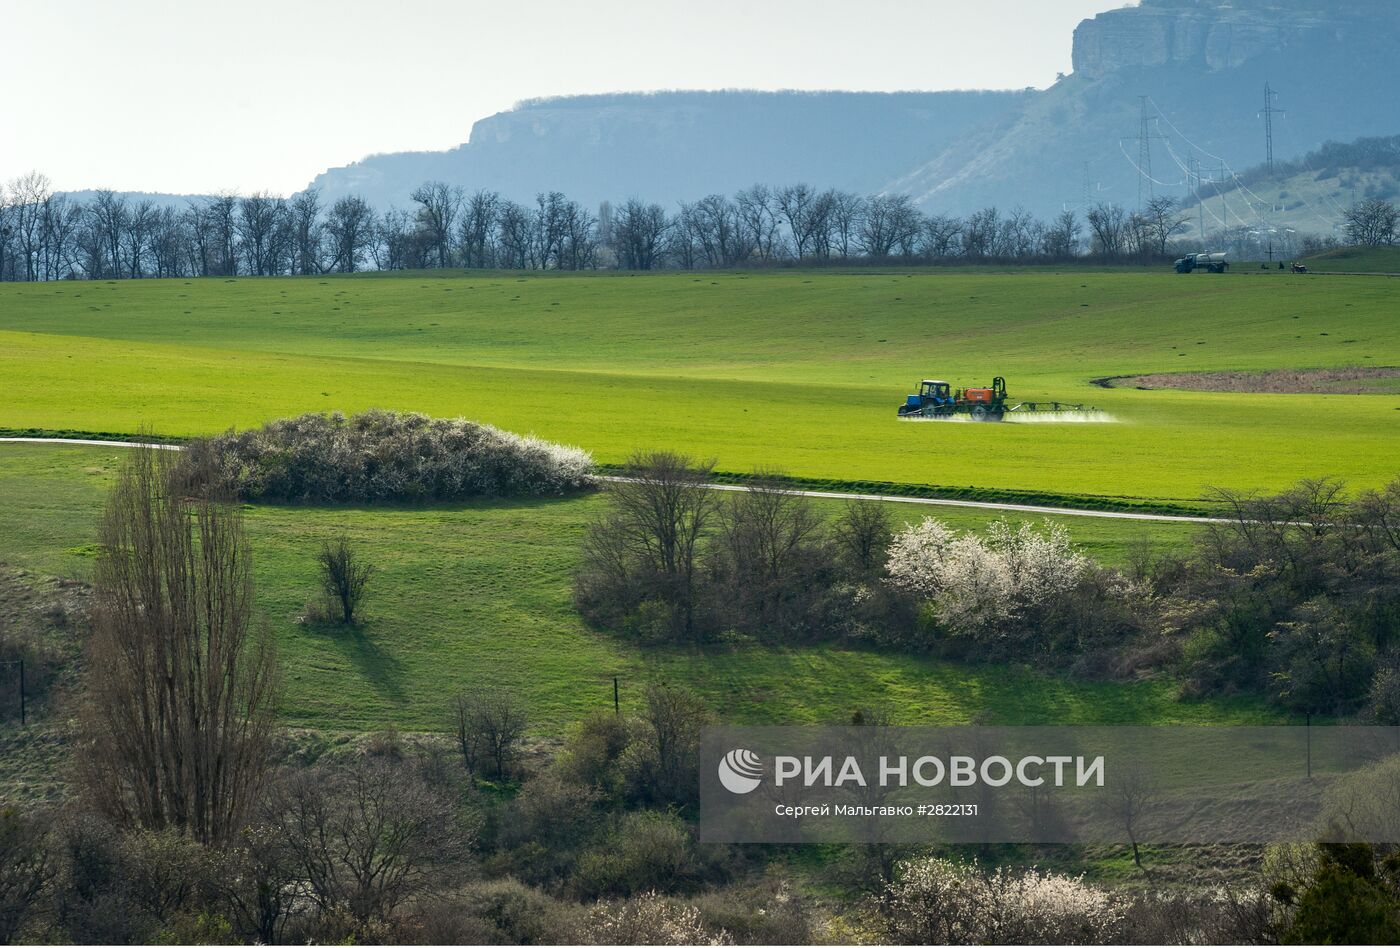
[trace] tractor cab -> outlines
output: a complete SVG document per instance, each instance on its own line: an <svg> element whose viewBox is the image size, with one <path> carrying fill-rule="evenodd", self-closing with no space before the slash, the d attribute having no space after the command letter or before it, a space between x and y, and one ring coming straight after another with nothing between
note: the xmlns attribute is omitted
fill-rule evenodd
<svg viewBox="0 0 1400 948"><path fill-rule="evenodd" d="M925 403L940 404L951 404L953 399L949 382L940 380L924 380L921 386L919 398Z"/></svg>
<svg viewBox="0 0 1400 948"><path fill-rule="evenodd" d="M924 415L951 411L957 400L956 395L952 392L950 383L942 380L926 380L921 383L918 393L907 396L906 402L899 409L899 415L903 417Z"/></svg>

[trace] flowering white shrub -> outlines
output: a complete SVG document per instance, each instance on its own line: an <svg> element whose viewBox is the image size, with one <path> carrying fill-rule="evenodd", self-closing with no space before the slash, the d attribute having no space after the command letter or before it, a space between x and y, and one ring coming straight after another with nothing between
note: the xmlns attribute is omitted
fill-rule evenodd
<svg viewBox="0 0 1400 948"><path fill-rule="evenodd" d="M724 945L732 943L725 932L711 932L701 924L699 910L693 906L668 900L654 892L648 892L626 900L600 903L591 911L586 936L593 945Z"/></svg>
<svg viewBox="0 0 1400 948"><path fill-rule="evenodd" d="M1004 520L994 523L984 535L956 532L937 519L927 518L897 534L888 550L887 571L889 583L930 605L940 624L954 633L975 635L999 632L1031 609L1075 588L1089 566L1089 560L1074 550L1063 526L1048 522L1040 530L1026 522L1015 528Z"/></svg>
<svg viewBox="0 0 1400 948"><path fill-rule="evenodd" d="M905 861L880 899L880 919L892 941L909 944L1101 944L1109 941L1124 921L1124 908L1111 894L1087 885L1079 878L1029 870L1016 874L1003 869L984 874L975 862L967 864L929 857Z"/></svg>
<svg viewBox="0 0 1400 948"><path fill-rule="evenodd" d="M229 433L191 445L187 459L193 471L202 472L244 499L328 502L409 500L561 494L594 484L593 461L588 452L461 419L434 419L420 414L372 410L352 416L312 413L268 423L257 429Z"/></svg>

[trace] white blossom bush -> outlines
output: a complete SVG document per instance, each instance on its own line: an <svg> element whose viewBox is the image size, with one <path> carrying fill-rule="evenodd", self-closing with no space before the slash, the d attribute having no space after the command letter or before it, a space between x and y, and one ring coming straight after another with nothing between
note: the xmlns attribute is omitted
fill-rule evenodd
<svg viewBox="0 0 1400 948"><path fill-rule="evenodd" d="M987 874L975 863L960 863L929 856L903 862L879 899L878 912L881 926L892 941L907 944L1101 944L1109 942L1122 926L1126 915L1123 904L1109 893L1085 884L1082 879L1030 869L1016 874L1001 868Z"/></svg>
<svg viewBox="0 0 1400 948"><path fill-rule="evenodd" d="M982 637L1007 633L1013 625L1037 608L1076 588L1091 563L1074 549L1063 526L1049 522L1040 528L1026 522L1015 528L1004 520L993 523L984 535L957 532L935 518L925 518L921 523L907 527L896 535L888 551L887 582L927 604L940 625L952 633Z"/></svg>
<svg viewBox="0 0 1400 948"><path fill-rule="evenodd" d="M194 443L186 454L191 470L244 499L307 502L357 502L465 499L483 497L558 495L591 487L595 483L594 464L589 452L462 419L436 419L415 413L372 410L354 415L309 413Z"/></svg>
<svg viewBox="0 0 1400 948"><path fill-rule="evenodd" d="M724 931L710 931L701 923L699 908L662 897L655 892L647 892L625 900L598 903L590 913L585 935L589 943L599 945L726 945L732 942Z"/></svg>

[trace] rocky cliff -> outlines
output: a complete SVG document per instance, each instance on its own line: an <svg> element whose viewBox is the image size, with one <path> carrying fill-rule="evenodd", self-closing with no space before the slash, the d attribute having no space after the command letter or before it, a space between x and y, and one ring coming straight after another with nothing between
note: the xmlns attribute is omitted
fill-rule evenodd
<svg viewBox="0 0 1400 948"><path fill-rule="evenodd" d="M1317 43L1340 42L1400 23L1400 5L1388 0L1352 0L1346 3L1302 2L1295 0L1147 0L1139 7L1109 11L1081 24L1074 34L1073 59L1075 73L1093 80L1124 68L1188 64L1214 71L1233 69L1265 54L1304 50Z"/></svg>

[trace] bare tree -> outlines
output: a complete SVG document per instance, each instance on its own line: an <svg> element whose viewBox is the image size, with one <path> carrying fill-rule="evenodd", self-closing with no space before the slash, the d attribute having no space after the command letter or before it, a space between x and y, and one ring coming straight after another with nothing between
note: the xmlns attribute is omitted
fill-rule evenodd
<svg viewBox="0 0 1400 948"><path fill-rule="evenodd" d="M830 230L832 246L837 255L843 258L850 256L854 248L858 230L865 209L865 199L849 192L837 191L832 193L830 215Z"/></svg>
<svg viewBox="0 0 1400 948"><path fill-rule="evenodd" d="M1021 260L1033 257L1038 252L1045 226L1037 220L1023 207L1017 206L1003 222L997 237L995 255L1001 258Z"/></svg>
<svg viewBox="0 0 1400 948"><path fill-rule="evenodd" d="M527 726L527 717L524 710L511 693L504 689L495 689L489 692L458 696L455 703L455 721L458 745L468 772L477 773L487 766L491 776L497 779L507 776L518 754Z"/></svg>
<svg viewBox="0 0 1400 948"><path fill-rule="evenodd" d="M836 523L834 533L837 541L846 558L857 571L865 575L871 575L883 568L887 550L893 535L892 522L884 504L858 501L848 501L842 514Z"/></svg>
<svg viewBox="0 0 1400 948"><path fill-rule="evenodd" d="M1151 875L1143 864L1140 845L1145 830L1151 825L1151 821L1161 801L1161 789L1141 760L1134 760L1120 769L1103 804L1122 825L1131 846L1135 865L1146 874Z"/></svg>
<svg viewBox="0 0 1400 948"><path fill-rule="evenodd" d="M807 184L798 184L777 189L775 200L778 212L787 224L794 254L799 261L813 252L817 231L825 227L829 203L820 201L818 193Z"/></svg>
<svg viewBox="0 0 1400 948"><path fill-rule="evenodd" d="M10 182L12 214L12 231L23 263L25 280L33 281L39 279L43 232L42 210L45 204L52 196L52 187L49 179L35 170Z"/></svg>
<svg viewBox="0 0 1400 948"><path fill-rule="evenodd" d="M237 209L239 198L234 192L226 192L217 196L209 202L205 209L213 236L214 262L211 275L234 276L239 272L239 261L237 233Z"/></svg>
<svg viewBox="0 0 1400 948"><path fill-rule="evenodd" d="M534 238L531 242L531 266L537 269L559 268L564 252L563 247L566 233L567 199L558 191L537 194L535 212L533 216Z"/></svg>
<svg viewBox="0 0 1400 948"><path fill-rule="evenodd" d="M800 621L803 602L813 590L802 580L811 574L814 560L819 557L816 543L822 523L808 498L780 487L777 475L760 471L750 489L731 495L728 503L721 508L720 531L731 588L728 604L735 611L735 627L785 631Z"/></svg>
<svg viewBox="0 0 1400 948"><path fill-rule="evenodd" d="M241 246L251 274L257 276L276 274L274 237L285 213L285 202L283 198L264 192L257 192L239 201L235 226L240 239Z"/></svg>
<svg viewBox="0 0 1400 948"><path fill-rule="evenodd" d="M494 250L491 237L497 222L500 199L498 193L479 190L466 199L461 219L459 243L463 254L464 265L469 268L483 268L493 264Z"/></svg>
<svg viewBox="0 0 1400 948"><path fill-rule="evenodd" d="M688 805L698 798L698 755L701 731L712 720L708 708L693 694L683 689L665 684L652 684L646 688L646 703L641 720L640 746L644 751L634 776L640 784L638 789L643 797L654 803Z"/></svg>
<svg viewBox="0 0 1400 948"><path fill-rule="evenodd" d="M411 230L409 215L400 208L390 207L379 219L371 245L370 254L376 268L380 270L394 270L428 265L421 252L425 248L417 232Z"/></svg>
<svg viewBox="0 0 1400 948"><path fill-rule="evenodd" d="M498 263L506 268L525 269L531 265L533 236L535 228L533 211L512 201L503 201L498 208L498 230L500 251Z"/></svg>
<svg viewBox="0 0 1400 948"><path fill-rule="evenodd" d="M1158 256L1166 256L1171 239L1184 230L1190 218L1181 212L1177 202L1173 197L1159 196L1150 200L1140 214L1145 223L1147 251Z"/></svg>
<svg viewBox="0 0 1400 948"><path fill-rule="evenodd" d="M349 196L337 200L332 207L327 224L327 231L330 236L335 270L344 273L353 273L357 271L374 235L375 225L375 214L365 201L357 196Z"/></svg>
<svg viewBox="0 0 1400 948"><path fill-rule="evenodd" d="M948 258L956 255L959 250L959 240L962 233L962 222L958 219L942 215L935 215L928 218L923 222L922 249L924 255L931 259Z"/></svg>
<svg viewBox="0 0 1400 948"><path fill-rule="evenodd" d="M147 199L138 202L131 207L125 231L126 259L129 277L135 279L145 275L144 258L149 249L149 240L156 223L157 209L153 201Z"/></svg>
<svg viewBox="0 0 1400 948"><path fill-rule="evenodd" d="M44 252L43 269L48 279L56 279L72 275L76 269L73 257L75 238L83 217L83 207L64 195L50 195L43 205L42 224L44 235Z"/></svg>
<svg viewBox="0 0 1400 948"><path fill-rule="evenodd" d="M296 773L277 786L268 811L286 842L290 858L311 902L323 917L347 916L359 925L386 921L398 908L413 899L449 887L466 857L470 835L461 825L451 800L427 784L420 774L382 759L362 758L343 768L324 764Z"/></svg>
<svg viewBox="0 0 1400 948"><path fill-rule="evenodd" d="M322 255L322 244L324 225L321 219L321 201L319 188L309 187L294 197L288 204L288 212L292 237L292 268L294 273L305 275L319 273L323 270Z"/></svg>
<svg viewBox="0 0 1400 948"><path fill-rule="evenodd" d="M629 270L652 270L659 264L665 245L665 240L671 225L663 208L657 204L646 204L635 198L627 201L618 211L613 229L615 248L620 266Z"/></svg>
<svg viewBox="0 0 1400 948"><path fill-rule="evenodd" d="M779 221L774 209L774 197L770 187L760 184L741 191L736 195L735 202L738 219L747 243L753 247L755 255L760 261L771 261L780 249Z"/></svg>
<svg viewBox="0 0 1400 948"><path fill-rule="evenodd" d="M1124 250L1127 227L1127 215L1121 207L1114 204L1100 203L1088 211L1087 218L1091 231L1094 254L1110 259L1116 259L1121 256Z"/></svg>
<svg viewBox="0 0 1400 948"><path fill-rule="evenodd" d="M46 833L48 828L44 822L32 815L22 815L17 807L0 808L0 944L13 944L27 917L35 913L41 903L42 894L56 874L57 862Z"/></svg>
<svg viewBox="0 0 1400 948"><path fill-rule="evenodd" d="M418 224L427 237L433 252L436 267L447 268L451 262L454 240L464 199L463 188L438 181L429 181L412 191L411 199L418 204Z"/></svg>
<svg viewBox="0 0 1400 948"><path fill-rule="evenodd" d="M921 228L922 222L908 195L898 194L894 195L879 195L868 200L858 233L861 249L868 256L879 259L890 257L898 246L911 246Z"/></svg>
<svg viewBox="0 0 1400 948"><path fill-rule="evenodd" d="M716 493L704 485L712 464L697 464L686 456L668 452L634 453L622 479L609 485L613 513L596 529L614 537L616 550L625 558L626 567L643 583L653 587L670 611L672 632L692 639L696 635L695 600L699 545L717 508Z"/></svg>
<svg viewBox="0 0 1400 948"><path fill-rule="evenodd" d="M149 241L149 246L154 275L158 278L183 275L187 272L188 250L187 246L189 238L183 218L169 206L158 209Z"/></svg>
<svg viewBox="0 0 1400 948"><path fill-rule="evenodd" d="M745 239L735 206L725 196L716 194L704 198L692 205L682 205L681 217L686 221L689 232L695 237L709 267L733 266L748 257L751 247Z"/></svg>
<svg viewBox="0 0 1400 948"><path fill-rule="evenodd" d="M117 821L152 829L172 827L202 842L227 841L238 826L263 777L276 702L276 665L271 636L252 621L251 558L237 505L206 497L191 497L193 483L168 452L143 447L133 449L108 502L100 531L101 550L94 582L93 630L86 665L87 698L82 717L81 775L96 805Z"/></svg>
<svg viewBox="0 0 1400 948"><path fill-rule="evenodd" d="M592 268L597 264L598 223L596 218L576 201L566 201L562 208L562 240L557 267L561 269L577 271Z"/></svg>
<svg viewBox="0 0 1400 948"><path fill-rule="evenodd" d="M1045 232L1042 244L1043 254L1052 260L1064 260L1072 258L1078 250L1082 228L1075 211L1065 209Z"/></svg>
<svg viewBox="0 0 1400 948"><path fill-rule="evenodd" d="M1400 236L1400 209L1390 201L1376 198L1353 205L1344 215L1344 226L1349 240L1354 244L1370 246L1387 246L1395 244Z"/></svg>
<svg viewBox="0 0 1400 948"><path fill-rule="evenodd" d="M343 624L353 624L374 570L373 564L368 563L346 535L342 534L324 543L316 559L323 589L332 602L338 606Z"/></svg>
<svg viewBox="0 0 1400 948"><path fill-rule="evenodd" d="M95 195L90 208L96 248L100 248L100 255L95 261L97 277L118 276L122 271L122 250L128 218L128 207L126 198L109 190L98 190Z"/></svg>
<svg viewBox="0 0 1400 948"><path fill-rule="evenodd" d="M1000 213L996 207L987 207L970 215L963 224L961 239L963 256L978 259L994 255L1000 224Z"/></svg>

